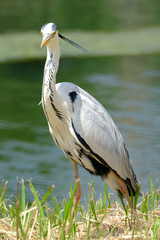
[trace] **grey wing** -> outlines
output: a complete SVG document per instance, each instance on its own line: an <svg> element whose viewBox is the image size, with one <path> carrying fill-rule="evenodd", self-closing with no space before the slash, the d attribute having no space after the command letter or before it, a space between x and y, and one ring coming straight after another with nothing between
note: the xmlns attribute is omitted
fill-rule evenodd
<svg viewBox="0 0 160 240"><path fill-rule="evenodd" d="M72 114L72 127L76 136L77 140L81 146L83 148L88 151L91 151L98 161L101 161L102 164L106 164L119 175L122 179L127 180L125 179L130 179L132 183L132 186L136 189L137 182L135 180L135 175L132 168L128 152L126 148L122 137L118 129L110 116L101 104L90 95L86 92L79 88L78 89L76 99L74 99L74 103L72 100L73 107L71 108L74 110ZM96 156L99 156L98 160Z"/></svg>

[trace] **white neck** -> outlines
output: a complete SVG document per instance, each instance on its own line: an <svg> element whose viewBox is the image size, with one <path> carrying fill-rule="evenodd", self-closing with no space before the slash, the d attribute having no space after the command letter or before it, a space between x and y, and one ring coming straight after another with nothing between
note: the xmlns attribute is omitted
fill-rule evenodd
<svg viewBox="0 0 160 240"><path fill-rule="evenodd" d="M51 60L53 60L55 65L54 66L54 70L56 75L58 69L59 63L60 54L60 50L58 41L53 44L55 45L48 45L47 48L47 56L46 63Z"/></svg>
<svg viewBox="0 0 160 240"><path fill-rule="evenodd" d="M55 87L56 81L56 74L58 70L60 54L59 44L58 39L57 41L51 42L50 45L47 46L47 57L45 65L44 72L43 87L42 94L44 97L45 98L49 96L52 91L54 92L56 91Z"/></svg>

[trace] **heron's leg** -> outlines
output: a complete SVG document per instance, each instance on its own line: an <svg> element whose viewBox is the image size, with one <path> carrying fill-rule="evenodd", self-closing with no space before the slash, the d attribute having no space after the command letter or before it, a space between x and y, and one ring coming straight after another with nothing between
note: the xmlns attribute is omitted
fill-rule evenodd
<svg viewBox="0 0 160 240"><path fill-rule="evenodd" d="M129 206L130 205L132 213L133 213L137 223L138 223L138 224L140 228L141 224L138 217L136 210L135 210L131 201L127 187L123 180L119 177L113 172L113 173L115 176L117 180L120 187L120 189L122 193L128 202Z"/></svg>
<svg viewBox="0 0 160 240"><path fill-rule="evenodd" d="M76 208L80 199L81 195L81 190L80 181L78 173L78 166L76 162L72 161L74 171L75 183L75 185L78 181L79 182L77 188L74 201L75 205L75 209ZM72 208L72 218L74 215L74 208Z"/></svg>

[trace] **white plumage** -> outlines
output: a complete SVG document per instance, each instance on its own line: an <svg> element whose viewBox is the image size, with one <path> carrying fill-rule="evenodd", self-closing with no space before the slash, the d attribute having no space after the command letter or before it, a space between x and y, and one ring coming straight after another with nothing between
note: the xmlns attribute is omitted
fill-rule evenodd
<svg viewBox="0 0 160 240"><path fill-rule="evenodd" d="M48 123L50 132L55 142L70 158L74 166L75 178L75 182L79 179L78 174L77 163L85 168L91 173L101 176L115 192L125 194L125 193L122 189L122 185L127 186L130 195L132 190L134 195L138 184L138 183L134 172L131 165L130 158L122 137L114 122L103 106L93 97L75 84L65 82L56 84L56 74L58 69L60 53L58 36L66 40L66 38L59 34L55 24L49 23L42 27L41 32L43 36L42 46L47 45L47 56L44 73L42 96L42 104ZM67 39L67 42L74 43Z"/></svg>

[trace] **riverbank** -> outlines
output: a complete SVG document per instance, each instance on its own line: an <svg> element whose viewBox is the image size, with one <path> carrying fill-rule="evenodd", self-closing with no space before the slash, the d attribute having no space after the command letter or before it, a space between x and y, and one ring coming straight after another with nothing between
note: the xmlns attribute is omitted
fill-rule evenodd
<svg viewBox="0 0 160 240"><path fill-rule="evenodd" d="M63 35L81 45L89 51L86 53L73 47L66 43L62 42L64 40L60 40L61 48L61 52L63 57L91 57L114 56L129 56L155 54L160 54L160 26L156 26L154 27L139 28L122 31L109 32L95 31L68 31L62 32ZM6 33L0 35L0 63L25 61L30 60L36 60L41 59L46 57L46 49L40 49L40 46L42 38L39 33L40 32L31 31L29 32L24 32Z"/></svg>

